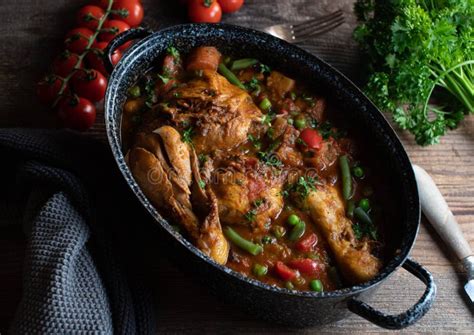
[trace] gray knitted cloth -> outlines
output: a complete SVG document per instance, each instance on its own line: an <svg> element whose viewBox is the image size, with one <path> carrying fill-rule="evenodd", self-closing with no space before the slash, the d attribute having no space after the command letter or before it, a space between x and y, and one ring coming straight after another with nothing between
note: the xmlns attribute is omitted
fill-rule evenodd
<svg viewBox="0 0 474 335"><path fill-rule="evenodd" d="M15 334L32 333L64 334L81 333L152 334L155 326L149 295L133 279L121 270L122 264L117 263L118 253L109 235L117 235L114 230L126 225L128 216L117 209L140 210L133 206L134 199L127 197L128 191L118 176L110 154L104 145L71 132L11 129L0 130L0 155L2 162L0 169L0 224L23 224L28 238L28 245L25 258L22 298L10 331Z"/></svg>

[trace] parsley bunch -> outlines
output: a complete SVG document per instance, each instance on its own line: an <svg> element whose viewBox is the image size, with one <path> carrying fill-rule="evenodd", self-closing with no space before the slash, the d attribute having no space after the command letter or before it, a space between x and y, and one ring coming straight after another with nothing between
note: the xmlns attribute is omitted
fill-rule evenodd
<svg viewBox="0 0 474 335"><path fill-rule="evenodd" d="M465 115L474 112L474 0L388 0L384 1L366 0L357 0L355 8L360 24L354 32L354 37L360 44L368 60L368 81L365 90L371 99L382 109L393 114L393 119L400 127L413 133L418 144L423 145L438 143L440 138L447 130L456 128Z"/></svg>

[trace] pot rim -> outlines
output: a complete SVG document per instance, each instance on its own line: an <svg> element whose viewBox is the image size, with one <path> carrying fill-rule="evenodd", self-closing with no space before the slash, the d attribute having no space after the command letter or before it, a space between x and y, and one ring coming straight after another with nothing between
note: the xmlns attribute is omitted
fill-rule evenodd
<svg viewBox="0 0 474 335"><path fill-rule="evenodd" d="M232 277L262 290L267 290L277 294L307 298L329 299L353 296L379 284L401 267L407 258L414 244L419 229L420 217L420 206L416 182L409 158L392 126L387 122L382 113L354 83L339 71L318 57L309 53L298 47L270 35L248 28L226 24L183 24L170 27L153 33L134 44L124 55L110 76L106 94L104 107L107 138L117 164L126 181L140 201L153 217L155 221L169 233L175 237L178 242L195 256ZM413 221L416 227L402 235L401 244L397 250L397 254L388 261L376 277L369 281L361 284L326 292L299 291L273 286L243 275L225 266L217 263L198 249L190 242L180 234L174 230L170 224L147 199L134 179L125 161L121 147L120 132L120 125L114 124L112 112L114 108L120 108L114 102L117 88L123 74L131 70L130 64L154 46L153 40L157 43L162 38L171 38L186 29L192 30L194 34L201 34L202 38L211 37L215 34L235 32L246 34L258 39L263 43L269 42L296 55L300 58L300 62L315 63L326 71L330 72L341 82L343 87L348 88L358 99L360 104L366 104L367 112L384 124L387 135L390 139L399 158L401 169L405 170L406 187L412 194L412 205L407 204L407 216L406 221Z"/></svg>

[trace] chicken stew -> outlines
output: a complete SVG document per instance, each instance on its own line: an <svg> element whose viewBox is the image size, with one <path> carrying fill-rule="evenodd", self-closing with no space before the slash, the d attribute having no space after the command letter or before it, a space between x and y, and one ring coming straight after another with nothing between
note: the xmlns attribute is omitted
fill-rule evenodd
<svg viewBox="0 0 474 335"><path fill-rule="evenodd" d="M122 137L127 162L135 179L152 204L175 223L177 229L190 239L197 248L217 262L245 275L269 284L293 290L332 290L368 281L377 275L383 263L383 240L382 213L373 169L360 153L360 144L346 129L334 126L331 120L336 111L322 95L315 94L302 84L252 58L236 59L224 56L215 47L197 47L186 56L170 46L158 65L143 75L129 91L129 96L123 108Z"/></svg>

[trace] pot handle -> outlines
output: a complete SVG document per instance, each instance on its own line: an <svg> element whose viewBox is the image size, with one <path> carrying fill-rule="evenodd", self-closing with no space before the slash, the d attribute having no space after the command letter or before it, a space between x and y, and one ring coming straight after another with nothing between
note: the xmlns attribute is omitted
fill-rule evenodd
<svg viewBox="0 0 474 335"><path fill-rule="evenodd" d="M141 39L146 37L152 34L151 30L143 28L134 28L121 33L116 36L111 40L107 46L104 51L104 58L103 60L105 68L109 74L112 73L114 66L112 62L112 56L116 49L127 42L136 39Z"/></svg>
<svg viewBox="0 0 474 335"><path fill-rule="evenodd" d="M436 286L430 272L416 262L408 258L403 264L403 268L415 276L427 285L424 294L415 305L403 313L396 315L388 315L376 310L366 303L354 298L348 301L348 306L349 310L358 315L381 327L389 329L401 329L413 324L426 314L433 304L436 294Z"/></svg>

